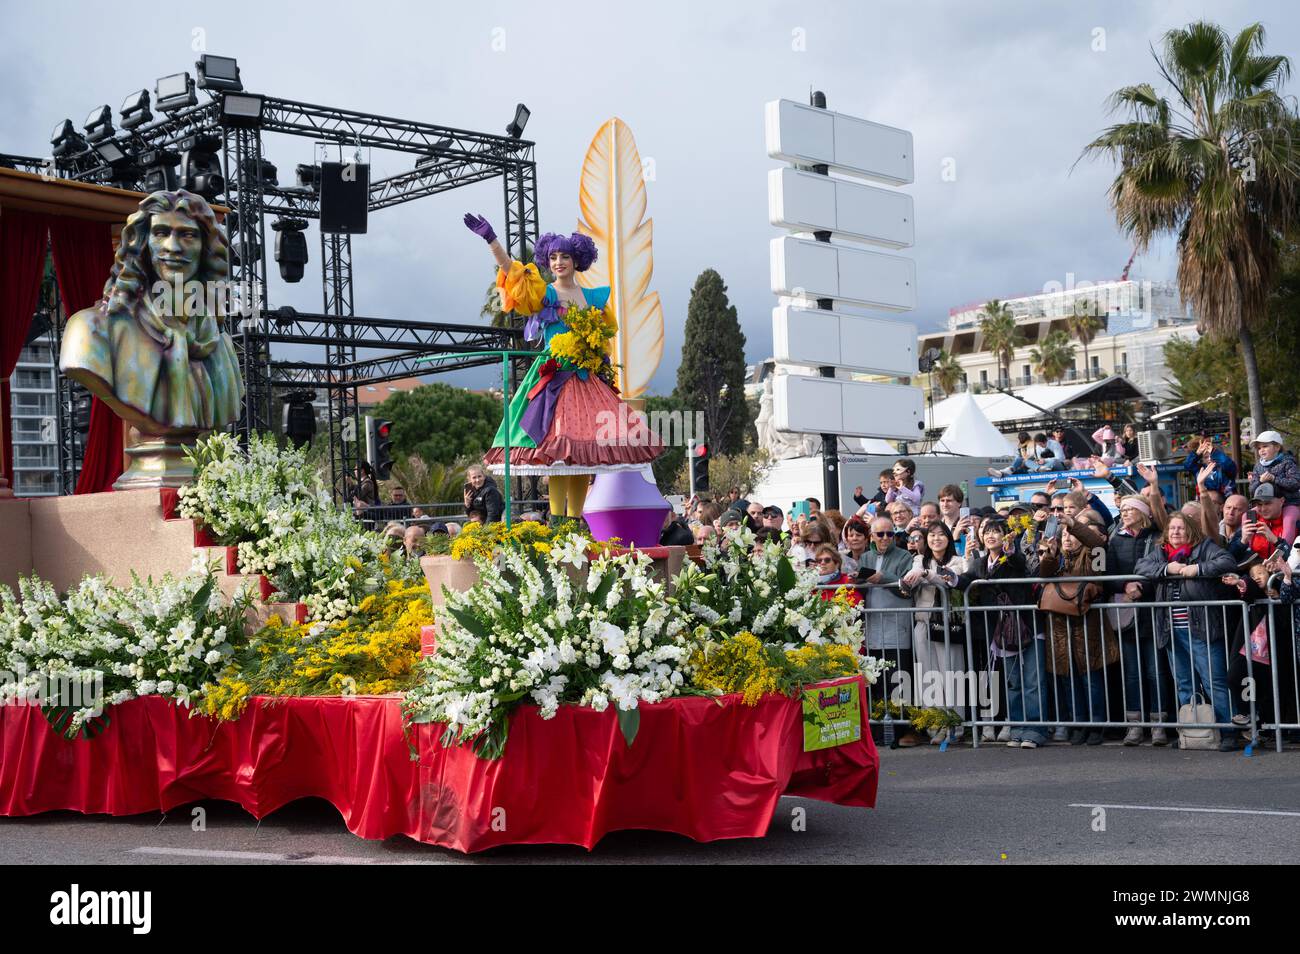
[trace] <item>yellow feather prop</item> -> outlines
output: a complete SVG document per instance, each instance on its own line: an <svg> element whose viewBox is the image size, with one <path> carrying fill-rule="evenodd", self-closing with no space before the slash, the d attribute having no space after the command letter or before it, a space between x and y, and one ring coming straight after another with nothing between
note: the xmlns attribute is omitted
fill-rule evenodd
<svg viewBox="0 0 1300 954"><path fill-rule="evenodd" d="M662 357L664 332L662 311L658 293L648 291L653 269L652 220L644 218L647 204L642 165L631 131L623 121L615 117L603 124L593 138L583 163L580 185L580 219L577 228L595 241L599 252L598 260L577 278L584 287L610 286L610 305L618 323L613 355L621 396L632 399L644 393Z"/></svg>

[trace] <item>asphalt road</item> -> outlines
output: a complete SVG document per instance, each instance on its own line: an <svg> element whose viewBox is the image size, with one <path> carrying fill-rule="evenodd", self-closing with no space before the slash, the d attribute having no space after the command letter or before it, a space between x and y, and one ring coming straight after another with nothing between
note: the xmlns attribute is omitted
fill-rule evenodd
<svg viewBox="0 0 1300 954"><path fill-rule="evenodd" d="M801 799L783 799L766 838L698 844L678 836L644 831L610 834L593 852L565 846L496 849L470 858L403 838L369 843L349 834L336 810L323 801L298 801L258 822L229 803L205 802L206 831L191 830L192 806L160 814L115 819L62 812L23 819L0 819L0 863L93 864L331 863L380 864L607 863L1054 863L1071 864L1184 863L1292 863L1300 834L1300 750L1252 755L1123 748L1112 744L1100 748L1052 746L1030 751L1002 747L884 750L877 809L852 809ZM802 809L803 830L794 830Z"/></svg>

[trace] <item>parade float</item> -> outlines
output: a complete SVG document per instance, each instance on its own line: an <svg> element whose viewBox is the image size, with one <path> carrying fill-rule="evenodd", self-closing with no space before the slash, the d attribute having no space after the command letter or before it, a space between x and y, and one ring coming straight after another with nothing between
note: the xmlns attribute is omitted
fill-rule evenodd
<svg viewBox="0 0 1300 954"><path fill-rule="evenodd" d="M619 206L605 224L589 207L580 233L543 236L554 284L496 247L503 303L531 319L541 352L511 402L487 464L548 475L554 514L581 518L591 475L596 474L591 525L506 523L468 531L447 555L393 555L331 493L300 452L257 434L242 444L219 430L238 416L243 387L226 323L178 294L185 282L221 278L228 251L208 203L184 190L149 194L126 223L103 297L68 320L60 365L132 429L118 491L56 501L0 500L0 519L18 586L0 592L0 816L22 816L57 810L124 815L161 811L201 799L233 800L259 819L297 798L326 798L361 838L406 837L467 852L509 844L566 843L593 847L607 831L668 830L702 841L764 835L784 794L868 807L874 804L878 761L865 725L866 687L880 675L880 662L862 654L860 612L844 594L824 599L812 571L794 567L779 546L739 533L689 556L680 548L637 547L649 513L659 519L662 498L637 484L659 447L638 416L615 442L597 438L586 415L603 410L627 417L623 399L646 383L618 354L646 353L663 323L621 242L649 244L643 199L623 188L636 162L630 135L615 122L592 145L613 156L584 166L584 183ZM604 246L607 287L574 280L600 258ZM178 289L162 302L143 293L159 278ZM469 216L465 223L493 246L491 224Z"/></svg>

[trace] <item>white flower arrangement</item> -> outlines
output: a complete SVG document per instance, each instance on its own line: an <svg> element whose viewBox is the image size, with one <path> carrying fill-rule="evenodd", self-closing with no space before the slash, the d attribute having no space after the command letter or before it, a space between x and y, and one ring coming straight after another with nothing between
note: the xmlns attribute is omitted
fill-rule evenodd
<svg viewBox="0 0 1300 954"><path fill-rule="evenodd" d="M638 704L671 698L687 687L693 635L687 614L667 594L665 585L653 578L653 561L641 551L592 558L585 586L574 586L572 576L588 564L588 541L576 534L531 551L510 548L499 551L494 560L476 557L480 581L464 593L444 589L446 604L435 608L438 630L437 652L423 664L424 681L407 695L403 708L409 721L446 723L443 745L470 743L484 757L499 757L505 745L511 708L525 700L538 704L542 718L553 718L561 703L574 703L602 711L614 705L629 744L636 731Z"/></svg>
<svg viewBox="0 0 1300 954"><path fill-rule="evenodd" d="M203 522L219 543L237 547L240 572L265 575L282 599L305 602L312 618L326 622L347 618L363 598L380 584L378 558L384 544L380 536L366 530L348 510L337 508L301 449L279 446L271 435L252 435L246 452L230 434L216 433L198 443L187 455L195 467L195 481L178 491L180 515Z"/></svg>
<svg viewBox="0 0 1300 954"><path fill-rule="evenodd" d="M694 617L690 624L710 627L713 639L748 631L766 643L788 645L834 643L860 649L864 638L860 608L839 600L825 600L817 586L817 573L811 568L794 568L780 542L768 542L757 548L754 534L746 528L729 531L719 540L711 539L702 546L703 567L689 561L673 581L676 594L689 594L689 608Z"/></svg>
<svg viewBox="0 0 1300 954"><path fill-rule="evenodd" d="M119 589L100 576L87 577L63 599L47 581L34 577L20 578L18 594L0 585L0 666L8 677L0 686L0 703L38 703L61 716L55 727L70 739L84 733L105 708L140 696L161 695L189 708L201 698L203 684L213 681L232 656L234 643L243 638L243 615L252 598L247 588L228 601L216 584L215 569L205 564L199 555L189 573L177 579L168 573L160 582L133 577L131 585Z"/></svg>

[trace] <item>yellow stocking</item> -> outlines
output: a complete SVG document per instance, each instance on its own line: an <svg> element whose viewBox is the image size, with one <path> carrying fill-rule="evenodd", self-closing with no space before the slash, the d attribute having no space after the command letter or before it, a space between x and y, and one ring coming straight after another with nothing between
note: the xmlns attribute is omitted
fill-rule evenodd
<svg viewBox="0 0 1300 954"><path fill-rule="evenodd" d="M554 475L548 478L548 495L550 503L550 510L552 517L563 517L566 513L568 488L567 484L568 478Z"/></svg>
<svg viewBox="0 0 1300 954"><path fill-rule="evenodd" d="M581 518L586 497L588 490L590 477L584 473L567 477L568 486L567 497L567 515L571 518Z"/></svg>

